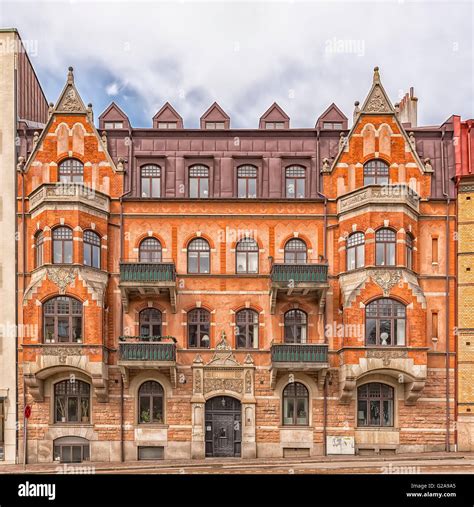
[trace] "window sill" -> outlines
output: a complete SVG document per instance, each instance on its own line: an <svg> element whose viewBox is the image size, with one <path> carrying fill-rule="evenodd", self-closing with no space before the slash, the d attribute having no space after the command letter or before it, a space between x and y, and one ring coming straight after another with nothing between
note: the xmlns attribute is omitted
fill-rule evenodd
<svg viewBox="0 0 474 507"><path fill-rule="evenodd" d="M93 424L90 422L81 423L79 422L56 422L48 424L51 427L69 427L67 428L74 427L93 427Z"/></svg>
<svg viewBox="0 0 474 507"><path fill-rule="evenodd" d="M169 425L168 424L160 423L137 423L134 425L136 429L144 428L159 429L168 429Z"/></svg>

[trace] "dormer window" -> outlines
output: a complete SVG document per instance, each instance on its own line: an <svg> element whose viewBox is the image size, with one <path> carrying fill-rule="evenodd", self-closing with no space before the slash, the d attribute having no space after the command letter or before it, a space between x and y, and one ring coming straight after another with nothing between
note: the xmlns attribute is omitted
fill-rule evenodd
<svg viewBox="0 0 474 507"><path fill-rule="evenodd" d="M340 122L325 122L327 121L323 122L323 129L335 130L339 130L342 129L342 123Z"/></svg>
<svg viewBox="0 0 474 507"><path fill-rule="evenodd" d="M106 122L108 121L104 122L104 128L107 129L122 129L123 127L123 122Z"/></svg>
<svg viewBox="0 0 474 507"><path fill-rule="evenodd" d="M177 122L158 122L158 129L177 129Z"/></svg>
<svg viewBox="0 0 474 507"><path fill-rule="evenodd" d="M284 122L267 122L269 121L265 122L265 129L269 130L278 129L284 129Z"/></svg>
<svg viewBox="0 0 474 507"><path fill-rule="evenodd" d="M226 128L224 122L209 122L209 121L205 123L207 131L208 130L218 130Z"/></svg>

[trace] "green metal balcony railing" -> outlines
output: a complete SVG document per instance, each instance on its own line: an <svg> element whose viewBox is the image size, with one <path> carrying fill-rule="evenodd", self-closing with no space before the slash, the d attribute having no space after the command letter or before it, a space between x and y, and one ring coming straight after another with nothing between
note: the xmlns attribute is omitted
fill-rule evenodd
<svg viewBox="0 0 474 507"><path fill-rule="evenodd" d="M172 262L154 263L135 262L122 262L120 265L120 282L135 282L139 283L158 282L175 282L176 278L176 273L175 264Z"/></svg>
<svg viewBox="0 0 474 507"><path fill-rule="evenodd" d="M162 342L160 337L133 337L129 336L125 337L120 337L119 350L119 360L124 361L144 361L167 362L176 362L176 343Z"/></svg>
<svg viewBox="0 0 474 507"><path fill-rule="evenodd" d="M277 363L295 363L299 362L314 363L327 363L328 359L328 345L322 344L273 344L271 347L271 352L272 362Z"/></svg>
<svg viewBox="0 0 474 507"><path fill-rule="evenodd" d="M272 282L315 283L323 283L327 282L328 264L309 264L277 263L279 264L273 264L271 271L271 276Z"/></svg>

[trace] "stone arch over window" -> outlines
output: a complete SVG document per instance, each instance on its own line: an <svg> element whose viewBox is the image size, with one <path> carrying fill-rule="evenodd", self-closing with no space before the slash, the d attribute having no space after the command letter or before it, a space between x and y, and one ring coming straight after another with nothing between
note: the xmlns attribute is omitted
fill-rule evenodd
<svg viewBox="0 0 474 507"><path fill-rule="evenodd" d="M194 308L187 313L187 323L188 345L189 348L210 348L210 333L211 315L209 311L203 308Z"/></svg>
<svg viewBox="0 0 474 507"><path fill-rule="evenodd" d="M142 337L158 336L162 336L162 322L163 320L162 313L159 309L155 308L146 308L141 310L139 314L139 335Z"/></svg>
<svg viewBox="0 0 474 507"><path fill-rule="evenodd" d="M45 343L81 343L83 340L83 306L82 302L75 298L68 296L54 296L46 301L42 306L43 314L43 337Z"/></svg>
<svg viewBox="0 0 474 507"><path fill-rule="evenodd" d="M187 249L187 267L188 273L199 274L210 274L210 246L208 241L201 237L192 239L188 244Z"/></svg>
<svg viewBox="0 0 474 507"><path fill-rule="evenodd" d="M399 301L392 298L378 298L367 304L365 308L366 342L366 346L406 346L406 306Z"/></svg>
<svg viewBox="0 0 474 507"><path fill-rule="evenodd" d="M346 244L346 268L349 272L349 270L356 269L365 266L365 237L364 233L360 232L354 232L348 236Z"/></svg>
<svg viewBox="0 0 474 507"><path fill-rule="evenodd" d="M100 269L101 265L101 239L99 234L94 231L90 230L85 230L83 234L83 261L85 265Z"/></svg>
<svg viewBox="0 0 474 507"><path fill-rule="evenodd" d="M282 415L283 413L282 422L284 426L309 426L310 419L309 416L310 407L309 396L309 392L306 386L300 382L293 382L288 384L287 384L282 393Z"/></svg>
<svg viewBox="0 0 474 507"><path fill-rule="evenodd" d="M384 161L380 159L371 159L364 164L364 185L387 185L389 182L389 165Z"/></svg>
<svg viewBox="0 0 474 507"><path fill-rule="evenodd" d="M54 423L81 423L86 424L90 422L90 398L91 394L90 384L84 381L73 378L70 378L60 381L54 384Z"/></svg>
<svg viewBox="0 0 474 507"><path fill-rule="evenodd" d="M54 228L52 232L53 254L53 263L58 264L68 264L73 263L73 232L71 228L67 226L60 226Z"/></svg>
<svg viewBox="0 0 474 507"><path fill-rule="evenodd" d="M393 387L387 384L379 382L370 382L359 386L357 390L357 427L394 427L394 405L395 399Z"/></svg>
<svg viewBox="0 0 474 507"><path fill-rule="evenodd" d="M58 170L58 181L62 183L82 183L84 176L84 167L83 163L79 160L75 158L68 158L59 163Z"/></svg>
<svg viewBox="0 0 474 507"><path fill-rule="evenodd" d="M138 390L138 424L164 424L164 402L165 398L163 386L158 382L154 380L147 380L141 384Z"/></svg>
<svg viewBox="0 0 474 507"><path fill-rule="evenodd" d="M259 269L259 247L255 239L247 237L238 241L236 245L236 273L258 273Z"/></svg>
<svg viewBox="0 0 474 507"><path fill-rule="evenodd" d="M286 242L284 249L284 262L286 263L299 264L307 262L307 244L303 239L299 238L292 238Z"/></svg>
<svg viewBox="0 0 474 507"><path fill-rule="evenodd" d="M139 261L151 263L162 262L162 247L161 242L157 239L153 237L147 237L140 242L139 247Z"/></svg>

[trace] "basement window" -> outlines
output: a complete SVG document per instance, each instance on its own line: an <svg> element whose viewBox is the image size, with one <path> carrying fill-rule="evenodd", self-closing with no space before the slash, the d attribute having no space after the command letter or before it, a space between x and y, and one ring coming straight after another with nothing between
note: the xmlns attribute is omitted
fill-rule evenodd
<svg viewBox="0 0 474 507"><path fill-rule="evenodd" d="M60 437L54 441L53 457L54 461L58 461L62 463L79 463L90 460L90 450L89 441L81 437Z"/></svg>
<svg viewBox="0 0 474 507"><path fill-rule="evenodd" d="M138 460L160 460L164 459L164 446L138 446Z"/></svg>

